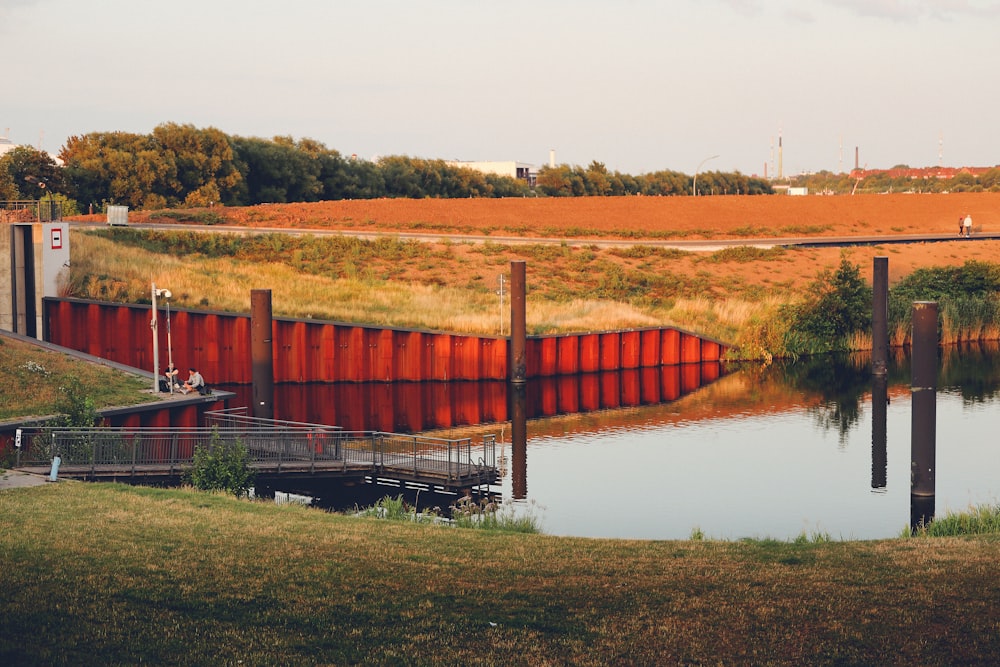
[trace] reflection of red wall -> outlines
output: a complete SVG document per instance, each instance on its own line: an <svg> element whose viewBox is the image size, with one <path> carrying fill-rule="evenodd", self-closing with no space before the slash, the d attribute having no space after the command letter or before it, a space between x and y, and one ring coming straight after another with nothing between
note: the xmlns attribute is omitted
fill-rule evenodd
<svg viewBox="0 0 1000 667"><path fill-rule="evenodd" d="M275 383L401 381L505 380L508 373L508 342L506 338L370 327L350 324L281 318L272 320ZM720 344L677 329L645 329L528 337L525 351L529 378L718 361L726 348ZM102 303L71 299L44 299L46 336L50 342L134 367L152 370L151 312L149 306ZM252 382L249 315L171 310L171 351L167 346L166 307L160 307L157 314L160 365L165 368L170 352L178 368L197 367L211 384Z"/></svg>
<svg viewBox="0 0 1000 667"><path fill-rule="evenodd" d="M505 381L457 381L453 382L341 383L283 383L275 385L275 417L282 419L340 426L348 430L378 430L392 432L414 432L509 420L508 385ZM723 374L718 363L606 372L532 379L526 384L527 414L530 418L663 403L674 400ZM229 385L224 388L237 394L230 406L250 405L252 394L251 385Z"/></svg>

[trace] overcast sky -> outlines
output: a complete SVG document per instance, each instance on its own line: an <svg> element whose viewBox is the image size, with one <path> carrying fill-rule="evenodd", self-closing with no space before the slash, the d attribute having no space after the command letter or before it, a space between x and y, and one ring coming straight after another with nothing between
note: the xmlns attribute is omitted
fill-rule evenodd
<svg viewBox="0 0 1000 667"><path fill-rule="evenodd" d="M117 130L146 134L165 121L213 128L239 136L312 138L346 155L389 155L468 160L515 160L542 166L554 149L557 162L585 166L595 160L630 175L671 168L689 174L712 155L701 169L775 175L781 133L783 173L853 168L857 146L862 167L1000 165L1000 3L996 0L389 0L100 0L0 0L0 135L56 153L70 135Z"/></svg>

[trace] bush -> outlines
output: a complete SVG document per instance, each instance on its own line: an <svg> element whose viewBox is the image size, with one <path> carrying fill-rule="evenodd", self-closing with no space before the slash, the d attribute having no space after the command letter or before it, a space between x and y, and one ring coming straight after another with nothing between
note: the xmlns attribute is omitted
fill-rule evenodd
<svg viewBox="0 0 1000 667"><path fill-rule="evenodd" d="M804 354L814 354L847 349L847 340L852 334L869 329L871 324L872 290L861 277L858 267L842 259L840 266L832 276L829 272L822 273L809 290L810 297L805 303L786 307L782 313L792 322L785 338L785 350L793 355Z"/></svg>
<svg viewBox="0 0 1000 667"><path fill-rule="evenodd" d="M223 442L216 429L207 446L200 446L195 449L192 467L186 475L186 479L198 490L222 490L233 493L237 497L247 496L254 483L257 472L250 466L249 452L241 441Z"/></svg>

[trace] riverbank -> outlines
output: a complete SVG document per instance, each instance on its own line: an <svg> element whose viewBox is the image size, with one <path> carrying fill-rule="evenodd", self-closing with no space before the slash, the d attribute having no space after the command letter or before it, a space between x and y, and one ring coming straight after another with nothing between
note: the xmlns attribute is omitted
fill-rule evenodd
<svg viewBox="0 0 1000 667"><path fill-rule="evenodd" d="M815 541L665 542L574 539L538 535L504 534L331 515L307 508L243 501L188 491L60 483L0 492L0 549L6 566L0 570L0 657L5 663L90 664L182 663L275 664L745 664L990 664L1000 657L998 622L1000 541L995 537L838 542Z"/></svg>
<svg viewBox="0 0 1000 667"><path fill-rule="evenodd" d="M247 312L251 288L271 288L275 315L495 335L500 333L505 311L498 292L512 260L527 262L527 326L530 334L621 329L664 325L681 327L748 350L772 346L767 337L781 322L781 306L798 303L816 292L814 284L847 260L869 280L874 256L888 256L891 285L920 268L992 261L1000 254L1000 241L957 238L942 242L832 248L728 248L705 253L641 245L643 240L670 238L725 239L796 235L816 238L949 232L952 208L973 211L978 230L991 230L1000 214L1000 196L994 192L956 195L909 195L819 197L587 198L564 200L383 200L211 209L224 224L291 229L335 229L384 233L382 238L264 236L246 240L234 235L141 229L102 230L107 239L74 229L71 295L131 303L147 299L149 275L172 288L176 307ZM566 239L566 243L464 243L448 235L475 232ZM135 222L200 223L203 211L135 214ZM592 238L635 239L636 246L607 248L585 243ZM432 240L402 240L392 233L426 231Z"/></svg>

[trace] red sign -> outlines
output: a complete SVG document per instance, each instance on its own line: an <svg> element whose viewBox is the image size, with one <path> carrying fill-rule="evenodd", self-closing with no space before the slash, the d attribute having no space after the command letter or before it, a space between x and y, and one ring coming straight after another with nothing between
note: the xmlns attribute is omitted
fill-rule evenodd
<svg viewBox="0 0 1000 667"><path fill-rule="evenodd" d="M61 228L55 227L51 229L51 249L62 249L62 232Z"/></svg>

